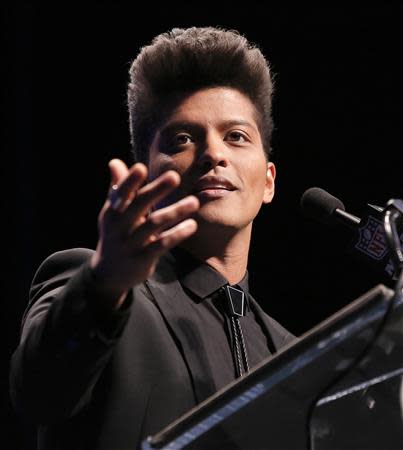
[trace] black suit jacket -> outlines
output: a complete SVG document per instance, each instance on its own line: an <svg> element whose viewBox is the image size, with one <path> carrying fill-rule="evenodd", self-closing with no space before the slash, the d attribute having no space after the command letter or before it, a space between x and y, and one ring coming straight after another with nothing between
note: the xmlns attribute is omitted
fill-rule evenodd
<svg viewBox="0 0 403 450"><path fill-rule="evenodd" d="M29 304L23 320L21 341L12 358L10 378L12 399L17 410L38 424L39 450L56 450L132 450L140 448L140 443L145 437L158 431L214 392L205 353L198 336L188 318L186 297L175 274L172 257L168 255L160 260L155 273L150 279L132 289L122 309L111 315L99 309L94 289L95 284L88 263L93 250L73 249L55 253L43 262L33 280ZM265 313L252 298L256 313L271 337L273 348L277 349L291 341L294 337ZM180 313L172 305L181 300L184 306Z"/></svg>

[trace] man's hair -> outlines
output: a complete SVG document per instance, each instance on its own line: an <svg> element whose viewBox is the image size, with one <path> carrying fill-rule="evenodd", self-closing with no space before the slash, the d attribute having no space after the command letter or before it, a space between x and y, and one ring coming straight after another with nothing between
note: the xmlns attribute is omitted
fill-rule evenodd
<svg viewBox="0 0 403 450"><path fill-rule="evenodd" d="M193 27L186 29L175 28L154 38L150 45L144 46L130 67L130 81L128 89L128 101L131 141L134 159L148 164L148 152L155 132L175 105L183 96L204 88L215 87L227 87L236 89L248 97L257 111L257 122L267 157L271 156L271 138L273 129L272 106L273 83L270 72L269 64L258 47L251 43L237 31L210 27Z"/></svg>

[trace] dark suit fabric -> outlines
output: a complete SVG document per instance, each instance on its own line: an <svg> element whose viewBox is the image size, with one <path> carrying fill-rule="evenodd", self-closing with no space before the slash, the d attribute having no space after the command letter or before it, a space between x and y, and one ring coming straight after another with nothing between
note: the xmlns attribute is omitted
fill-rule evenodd
<svg viewBox="0 0 403 450"><path fill-rule="evenodd" d="M130 450L139 449L142 439L156 432L215 392L205 364L205 355L186 313L186 297L176 277L171 254L162 258L153 277L132 289L122 308L111 315L99 309L94 289L95 282L88 264L93 250L73 249L56 253L45 260L36 273L32 285L29 305L23 319L21 341L13 356L10 375L12 399L18 412L27 416L38 424L39 450ZM252 300L257 314L271 338L274 348L278 349L292 340L293 336L272 319ZM174 306L179 300L184 303L180 312Z"/></svg>

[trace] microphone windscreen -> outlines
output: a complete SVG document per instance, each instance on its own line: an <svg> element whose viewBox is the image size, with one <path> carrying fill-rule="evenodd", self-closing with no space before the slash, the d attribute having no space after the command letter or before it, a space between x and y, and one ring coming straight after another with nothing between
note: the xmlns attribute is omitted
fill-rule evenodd
<svg viewBox="0 0 403 450"><path fill-rule="evenodd" d="M305 191L301 198L301 207L305 215L310 218L314 219L327 224L334 218L333 214L336 209L345 210L345 207L341 200L340 200L321 188L313 187Z"/></svg>

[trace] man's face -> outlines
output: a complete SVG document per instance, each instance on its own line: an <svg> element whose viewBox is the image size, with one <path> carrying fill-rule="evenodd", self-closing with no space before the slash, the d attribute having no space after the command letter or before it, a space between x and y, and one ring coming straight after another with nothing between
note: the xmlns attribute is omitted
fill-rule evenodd
<svg viewBox="0 0 403 450"><path fill-rule="evenodd" d="M197 196L200 201L201 206L195 217L200 226L204 224L214 224L239 229L250 225L263 203L268 203L273 199L274 189L275 168L272 162L267 162L256 118L257 114L250 99L235 89L221 87L199 90L183 99L156 132L150 147L150 177L154 178L166 170L173 169L181 175L182 181L180 186L165 203L169 203L190 194Z"/></svg>

